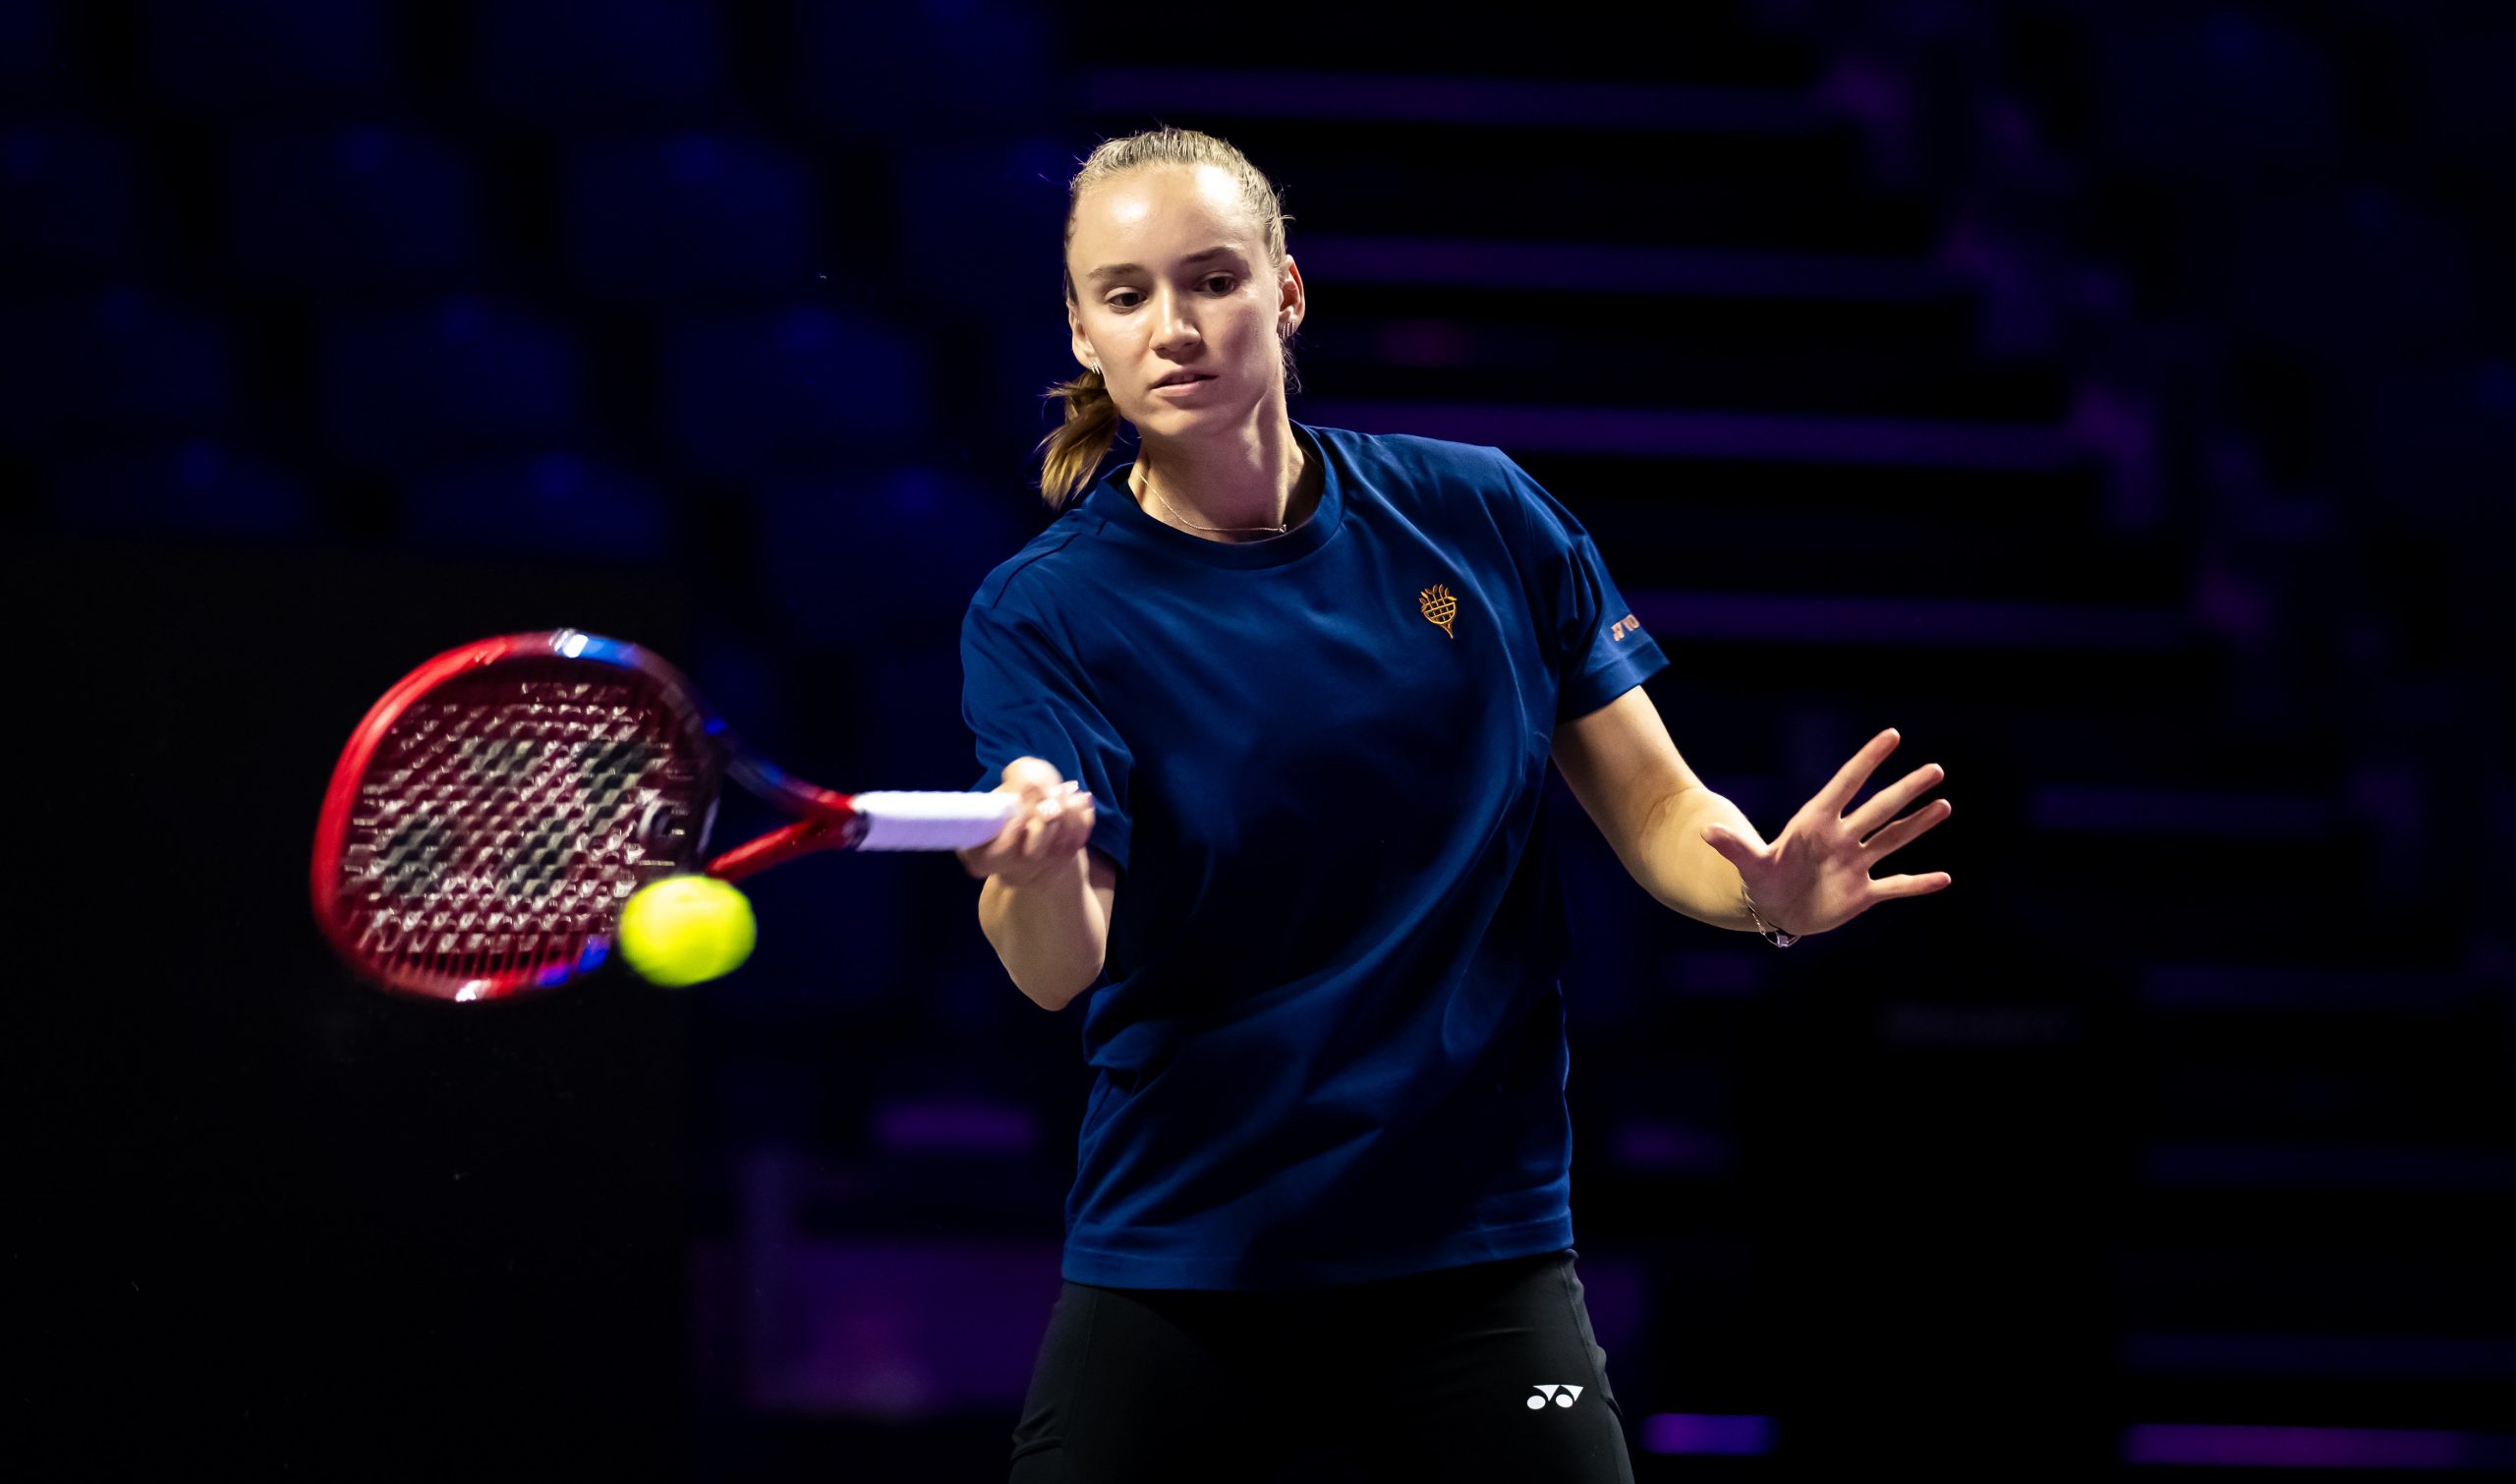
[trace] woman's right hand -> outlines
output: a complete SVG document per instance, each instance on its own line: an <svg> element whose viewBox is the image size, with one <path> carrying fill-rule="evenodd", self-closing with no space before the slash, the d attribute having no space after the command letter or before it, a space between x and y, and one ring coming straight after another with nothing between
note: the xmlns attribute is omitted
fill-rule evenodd
<svg viewBox="0 0 2516 1484"><path fill-rule="evenodd" d="M1062 779L1054 766L1036 757L1023 757L1006 764L997 793L1013 795L1020 803L993 841L957 852L967 872L975 879L1001 878L1009 885L1027 885L1070 868L1089 840L1095 820L1094 800L1077 783Z"/></svg>

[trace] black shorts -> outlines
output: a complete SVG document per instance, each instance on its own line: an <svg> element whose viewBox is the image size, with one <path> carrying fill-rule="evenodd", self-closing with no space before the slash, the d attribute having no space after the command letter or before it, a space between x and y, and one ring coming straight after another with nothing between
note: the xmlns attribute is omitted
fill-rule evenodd
<svg viewBox="0 0 2516 1484"><path fill-rule="evenodd" d="M1013 1442L1012 1484L1263 1484L1267 1481L1560 1481L1564 1484L1632 1484L1623 1421L1585 1307L1572 1250L1364 1284L1293 1292L1123 1289L1067 1283L1054 1308Z"/></svg>

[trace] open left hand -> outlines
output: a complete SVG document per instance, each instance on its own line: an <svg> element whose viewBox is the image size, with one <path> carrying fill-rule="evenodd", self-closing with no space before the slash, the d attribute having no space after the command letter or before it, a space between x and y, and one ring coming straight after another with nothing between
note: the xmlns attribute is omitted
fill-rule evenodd
<svg viewBox="0 0 2516 1484"><path fill-rule="evenodd" d="M1898 745L1900 735L1892 728L1882 731L1843 766L1829 784L1794 815L1771 844L1753 836L1742 838L1726 825L1706 824L1700 837L1737 868L1758 914L1768 926L1801 936L1833 930L1886 899L1934 893L1953 884L1947 872L1871 879L1868 871L1878 861L1946 819L1954 808L1944 797L1889 824L1895 812L1943 779L1946 771L1934 763L1907 774L1847 815L1846 809L1872 772Z"/></svg>

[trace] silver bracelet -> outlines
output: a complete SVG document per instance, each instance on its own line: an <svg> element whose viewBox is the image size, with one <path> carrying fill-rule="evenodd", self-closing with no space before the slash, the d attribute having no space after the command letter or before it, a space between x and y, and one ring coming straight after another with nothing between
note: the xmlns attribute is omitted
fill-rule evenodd
<svg viewBox="0 0 2516 1484"><path fill-rule="evenodd" d="M1777 947L1788 947L1804 936L1786 933L1768 926L1757 912L1743 884L1742 896L1751 920L1762 937Z"/></svg>

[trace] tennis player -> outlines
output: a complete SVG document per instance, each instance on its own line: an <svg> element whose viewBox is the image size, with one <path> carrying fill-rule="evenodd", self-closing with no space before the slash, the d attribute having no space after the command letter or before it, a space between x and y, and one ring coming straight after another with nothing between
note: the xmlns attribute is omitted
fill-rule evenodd
<svg viewBox="0 0 2516 1484"><path fill-rule="evenodd" d="M1850 808L1899 738L1881 731L1770 841L1685 764L1640 685L1666 664L1573 515L1496 448L1308 427L1287 418L1288 345L1307 309L1277 190L1229 143L1168 128L1103 143L1072 178L1064 240L1066 313L1082 375L1059 385L1066 421L1047 441L1041 489L1058 518L984 581L964 618L965 713L990 786L1027 805L990 845L966 851L984 932L1021 993L1052 1011L1083 998L1082 1044L1095 1075L1083 1120L1057 1300L1013 1440L1016 1483L1318 1479L1332 1456L1375 1480L1630 1481L1625 1432L1571 1250L1562 901L1545 849L1542 786L1550 757L1633 878L1660 903L1711 925L1790 939L1834 930L1879 901L1944 889L1947 874L1870 878L1871 866L1948 816L1945 799L1893 818L1942 775L1924 767ZM1136 458L1095 478L1122 423L1134 429Z"/></svg>

